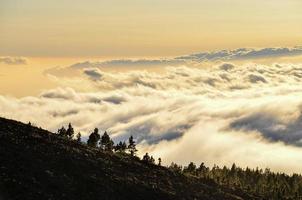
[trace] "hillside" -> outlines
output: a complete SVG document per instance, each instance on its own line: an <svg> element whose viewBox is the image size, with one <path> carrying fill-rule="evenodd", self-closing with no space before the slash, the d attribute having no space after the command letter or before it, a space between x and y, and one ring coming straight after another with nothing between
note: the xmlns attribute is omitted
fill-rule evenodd
<svg viewBox="0 0 302 200"><path fill-rule="evenodd" d="M97 199L131 199L135 200L148 199L162 199L166 200L189 199L217 200L226 199L232 200L239 199L258 199L240 191L236 191L222 187L210 180L202 179L198 179L192 176L186 176L163 167L151 164L146 164L137 158L126 155L107 153L101 151L76 142L61 138L51 132L25 124L16 121L0 118L0 199L6 199L10 200L19 199L27 200L38 199L88 199L92 200Z"/></svg>

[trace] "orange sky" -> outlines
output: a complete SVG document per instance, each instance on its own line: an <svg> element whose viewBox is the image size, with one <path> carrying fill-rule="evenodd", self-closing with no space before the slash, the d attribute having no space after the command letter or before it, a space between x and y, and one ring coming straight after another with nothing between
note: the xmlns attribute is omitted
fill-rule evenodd
<svg viewBox="0 0 302 200"><path fill-rule="evenodd" d="M130 1L118 0L105 1L93 0L84 1L78 0L43 1L35 0L12 0L0 2L0 55L35 57L119 57L156 56L169 56L186 54L199 51L229 48L254 47L291 46L302 44L302 0L269 0L265 1L259 0L250 1L234 0L134 0Z"/></svg>

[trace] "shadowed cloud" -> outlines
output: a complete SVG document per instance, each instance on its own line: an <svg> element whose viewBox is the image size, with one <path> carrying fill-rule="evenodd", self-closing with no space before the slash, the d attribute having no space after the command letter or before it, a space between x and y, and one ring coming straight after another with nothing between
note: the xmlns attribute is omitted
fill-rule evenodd
<svg viewBox="0 0 302 200"><path fill-rule="evenodd" d="M125 59L122 59L118 60L111 60L100 62L95 62L87 61L74 64L69 67L74 68L87 68L96 67L94 68L103 67L144 67L153 66L153 67L160 66L172 66L183 65L187 62L181 60L169 59L143 59L135 60Z"/></svg>
<svg viewBox="0 0 302 200"><path fill-rule="evenodd" d="M270 115L266 113L257 113L249 116L238 119L231 123L229 127L236 129L242 129L246 131L256 131L260 133L264 137L271 141L281 141L287 144L299 146L302 146L302 114L296 120L288 122L284 122L274 116Z"/></svg>
<svg viewBox="0 0 302 200"><path fill-rule="evenodd" d="M243 48L231 50L224 50L209 52L205 52L193 54L185 56L180 56L175 59L199 61L205 61L226 60L234 60L255 59L263 58L276 57L280 57L293 56L302 55L302 47L300 46L301 47L286 48L288 47L272 48L264 48L260 49L248 48Z"/></svg>

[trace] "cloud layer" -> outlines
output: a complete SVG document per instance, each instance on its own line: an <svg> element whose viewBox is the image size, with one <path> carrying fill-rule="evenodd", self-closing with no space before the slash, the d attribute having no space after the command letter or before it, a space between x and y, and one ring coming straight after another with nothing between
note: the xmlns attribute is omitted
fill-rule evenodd
<svg viewBox="0 0 302 200"><path fill-rule="evenodd" d="M155 67L178 66L191 65L198 64L202 62L215 61L228 61L243 60L260 59L282 57L294 56L298 56L302 55L302 46L290 48L286 47L266 48L242 48L231 50L223 50L208 52L203 52L180 56L172 58L160 59L126 59L110 60L98 62L86 61L76 63L68 67L74 69L96 68L109 67Z"/></svg>
<svg viewBox="0 0 302 200"><path fill-rule="evenodd" d="M17 57L0 57L0 63L1 63L9 65L23 65L27 64L27 60L25 58Z"/></svg>
<svg viewBox="0 0 302 200"><path fill-rule="evenodd" d="M302 55L302 47L300 46L301 47L286 48L288 47L278 48L264 48L260 49L248 48L243 48L231 50L222 50L210 52L204 52L193 54L190 55L177 57L176 59L185 60L197 61L199 62L204 61L229 60L236 60L257 59L263 58L278 57L282 57L293 56Z"/></svg>
<svg viewBox="0 0 302 200"><path fill-rule="evenodd" d="M80 69L82 75L75 79L71 77L68 81L58 78L63 87L45 91L36 97L27 97L19 99L0 95L0 112L2 116L18 119L24 121L31 121L36 124L54 131L62 125L71 122L75 125L75 129L81 131L85 136L96 127L109 132L115 141L125 140L132 134L138 141L141 154L147 151L162 158L166 164L173 161L185 164L190 161L199 162L203 161L209 164L231 165L234 161L244 167L248 165L252 167L269 167L276 171L295 172L301 172L302 155L301 140L302 136L301 119L302 89L300 85L302 77L302 65L285 64L265 65L247 64L239 66L231 63L226 63L209 68L177 67L166 67L165 72L159 73L143 71L113 72L105 72L98 67L89 65ZM90 85L93 91L80 93L74 81L79 82L84 85Z"/></svg>
<svg viewBox="0 0 302 200"><path fill-rule="evenodd" d="M69 67L74 68L80 68L101 67L143 67L141 66L147 67L166 66L174 66L183 65L187 62L181 60L171 59L140 59L136 60L126 59L121 59L117 60L111 60L100 62L93 62L87 61L74 64Z"/></svg>

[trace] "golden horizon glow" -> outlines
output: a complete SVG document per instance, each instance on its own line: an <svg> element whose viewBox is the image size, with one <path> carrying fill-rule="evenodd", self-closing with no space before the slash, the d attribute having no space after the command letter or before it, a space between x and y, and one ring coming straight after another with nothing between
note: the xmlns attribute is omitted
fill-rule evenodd
<svg viewBox="0 0 302 200"><path fill-rule="evenodd" d="M156 0L152 1L142 0L124 1L120 0L104 1L91 0L87 1L69 0L58 1L18 0L12 0L0 3L0 16L0 55L47 57L68 57L103 56L107 57L166 56L186 54L199 51L247 47L292 46L302 44L302 11L302 2L298 0L270 0L266 1L216 0Z"/></svg>

